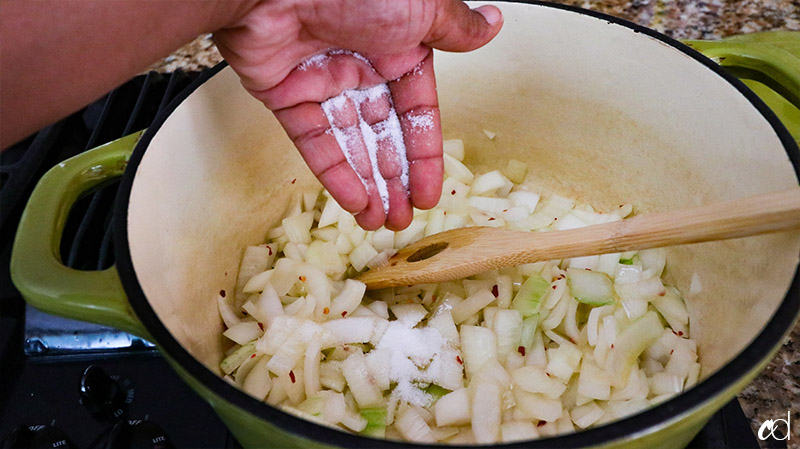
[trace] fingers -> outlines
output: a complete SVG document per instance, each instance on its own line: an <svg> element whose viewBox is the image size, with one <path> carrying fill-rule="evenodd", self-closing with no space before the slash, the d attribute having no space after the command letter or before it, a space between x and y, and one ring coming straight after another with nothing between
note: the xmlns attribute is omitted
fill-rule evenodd
<svg viewBox="0 0 800 449"><path fill-rule="evenodd" d="M285 129L314 175L318 178L323 185L344 209L353 213L361 212L368 207L368 196L365 188L360 178L345 158L325 116L320 105L315 103L304 103L294 107L280 110L275 112L275 116Z"/></svg>
<svg viewBox="0 0 800 449"><path fill-rule="evenodd" d="M474 50L488 43L499 31L502 25L502 14L495 6L485 5L472 10L460 0L440 0L436 2L437 12L433 23L422 43L434 48L446 51L464 52Z"/></svg>
<svg viewBox="0 0 800 449"><path fill-rule="evenodd" d="M432 51L416 68L399 79L389 83L396 111L399 118L406 149L406 155L409 165L409 192L413 206L422 209L430 209L436 205L440 197L443 176L442 147L442 137L441 126L433 67L433 56Z"/></svg>

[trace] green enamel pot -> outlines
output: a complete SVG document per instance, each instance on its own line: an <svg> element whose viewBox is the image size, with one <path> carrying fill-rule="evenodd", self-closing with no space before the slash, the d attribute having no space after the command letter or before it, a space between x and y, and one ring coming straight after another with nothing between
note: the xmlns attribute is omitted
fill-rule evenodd
<svg viewBox="0 0 800 449"><path fill-rule="evenodd" d="M480 172L510 158L528 161L532 189L574 197L606 210L628 201L640 212L674 209L784 189L798 185L800 120L800 38L797 33L768 33L718 42L682 43L626 21L590 11L544 3L497 3L505 14L505 28L493 42L478 51L460 55L437 53L435 59L445 138L463 138L468 148L467 164ZM113 326L153 341L180 376L211 404L244 447L401 447L406 443L371 439L316 425L260 402L222 380L218 366L227 348L214 296L222 289L233 290L242 249L264 239L266 230L278 220L293 193L316 182L271 113L242 89L235 74L223 64L203 75L159 116L148 130L96 148L56 166L42 178L30 200L16 236L11 267L14 282L29 303L47 312ZM684 291L703 369L700 383L677 397L631 417L578 433L508 445L515 447L684 447L718 409L749 383L771 359L800 314L797 273L800 233L788 233L670 248L666 279ZM105 271L83 272L64 267L57 251L66 218L75 200L100 184L122 177L114 212L115 266ZM744 77L770 107L731 73ZM485 139L483 128L498 133L494 140Z"/></svg>

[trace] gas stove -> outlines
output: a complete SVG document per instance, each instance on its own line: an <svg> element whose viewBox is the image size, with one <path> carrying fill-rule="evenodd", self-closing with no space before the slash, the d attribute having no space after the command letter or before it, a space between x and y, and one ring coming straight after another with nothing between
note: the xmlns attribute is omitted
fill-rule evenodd
<svg viewBox="0 0 800 449"><path fill-rule="evenodd" d="M0 309L0 447L115 448L138 447L161 448L207 448L240 447L209 406L181 381L150 342L114 329L51 316L26 305L10 281L9 264L13 238L21 213L36 182L52 166L81 152L147 127L161 110L199 74L178 72L166 75L151 72L137 77L80 111L46 128L0 154ZM65 265L82 270L101 270L114 264L114 256L110 225L117 184L109 184L87 195L75 204L65 227L60 250ZM715 447L759 448L758 444L738 403L735 399L714 416L689 447Z"/></svg>

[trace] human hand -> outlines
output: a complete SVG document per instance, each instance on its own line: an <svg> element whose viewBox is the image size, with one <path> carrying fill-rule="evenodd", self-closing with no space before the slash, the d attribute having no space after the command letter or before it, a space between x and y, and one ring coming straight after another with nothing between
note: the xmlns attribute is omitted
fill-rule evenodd
<svg viewBox="0 0 800 449"><path fill-rule="evenodd" d="M383 226L396 230L406 228L413 217L412 206L422 209L434 208L440 196L443 170L441 130L431 48L449 51L470 51L484 45L496 35L503 23L499 10L491 5L472 10L460 0L291 0L270 0L259 3L235 23L216 32L214 36L221 53L239 75L245 88L274 112L312 171L343 208L355 214L358 224L368 230Z"/></svg>

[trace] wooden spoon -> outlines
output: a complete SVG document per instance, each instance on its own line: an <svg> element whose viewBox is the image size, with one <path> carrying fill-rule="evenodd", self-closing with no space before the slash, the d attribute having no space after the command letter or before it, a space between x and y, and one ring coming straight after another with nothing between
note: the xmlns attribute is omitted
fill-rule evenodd
<svg viewBox="0 0 800 449"><path fill-rule="evenodd" d="M455 229L432 235L402 249L383 266L369 270L358 278L371 289L455 280L494 269L528 263L700 242L729 239L790 230L800 228L800 187L789 190L729 201L706 206L668 212L640 215L629 219L570 230L546 232L529 232L487 227L474 227Z"/></svg>

